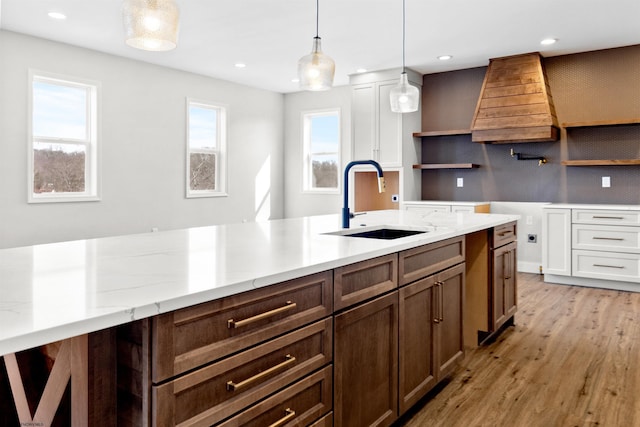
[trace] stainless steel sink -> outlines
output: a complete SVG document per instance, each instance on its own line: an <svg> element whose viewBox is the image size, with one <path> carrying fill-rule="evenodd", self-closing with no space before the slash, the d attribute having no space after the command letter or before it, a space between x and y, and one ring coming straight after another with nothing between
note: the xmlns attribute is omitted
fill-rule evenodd
<svg viewBox="0 0 640 427"><path fill-rule="evenodd" d="M337 232L327 233L325 234L337 235L349 237L354 237L378 239L382 239L389 240L420 234L428 233L428 230L391 228L384 227L382 228L370 229L366 230L350 229L345 229Z"/></svg>

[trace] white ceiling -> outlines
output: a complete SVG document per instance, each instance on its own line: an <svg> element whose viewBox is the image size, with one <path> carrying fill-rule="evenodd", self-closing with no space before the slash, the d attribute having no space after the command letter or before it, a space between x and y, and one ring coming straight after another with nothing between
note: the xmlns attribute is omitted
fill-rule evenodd
<svg viewBox="0 0 640 427"><path fill-rule="evenodd" d="M297 60L310 52L315 30L315 0L177 0L181 13L181 27L177 49L169 52L144 52L129 47L124 43L120 0L0 0L0 28L201 74L282 93L298 91L297 84L290 81L296 76ZM539 50L546 57L636 44L640 44L640 0L406 0L407 17L406 65L423 74L488 65L488 59ZM360 68L377 71L401 66L402 20L402 0L320 0L320 32L324 52L336 61L335 86L348 84L348 76ZM68 16L63 22L47 18L48 11L60 11ZM539 41L548 36L559 40L554 46L540 46ZM451 61L438 61L437 55L454 55ZM246 63L246 68L240 70L233 65L238 62Z"/></svg>

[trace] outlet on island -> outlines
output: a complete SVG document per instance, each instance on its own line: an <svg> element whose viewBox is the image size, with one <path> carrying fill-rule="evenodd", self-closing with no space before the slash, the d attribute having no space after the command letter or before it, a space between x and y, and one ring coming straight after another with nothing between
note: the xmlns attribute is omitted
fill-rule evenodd
<svg viewBox="0 0 640 427"><path fill-rule="evenodd" d="M527 237L527 242L530 243L537 243L537 235L535 234L528 234Z"/></svg>

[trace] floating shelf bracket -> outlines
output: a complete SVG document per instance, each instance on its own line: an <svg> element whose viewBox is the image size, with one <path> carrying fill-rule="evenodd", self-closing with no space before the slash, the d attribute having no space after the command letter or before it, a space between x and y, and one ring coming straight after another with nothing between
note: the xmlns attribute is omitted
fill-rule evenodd
<svg viewBox="0 0 640 427"><path fill-rule="evenodd" d="M545 157L539 156L532 156L520 153L515 153L513 149L511 149L510 152L511 157L516 157L518 161L519 160L538 160L538 165L540 166L546 163L547 163L547 159Z"/></svg>

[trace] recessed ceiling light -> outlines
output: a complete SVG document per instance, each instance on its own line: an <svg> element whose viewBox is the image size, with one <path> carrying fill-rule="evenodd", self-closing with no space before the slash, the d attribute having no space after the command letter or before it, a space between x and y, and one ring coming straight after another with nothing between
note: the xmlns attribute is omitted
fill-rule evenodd
<svg viewBox="0 0 640 427"><path fill-rule="evenodd" d="M237 68L245 68L246 66L246 64L244 63L236 63L235 66Z"/></svg>
<svg viewBox="0 0 640 427"><path fill-rule="evenodd" d="M544 39L539 43L542 45L551 45L557 42L557 39L553 38L546 38L548 39Z"/></svg>
<svg viewBox="0 0 640 427"><path fill-rule="evenodd" d="M362 73L367 72L367 69L363 68L360 68L356 69L357 74L358 73Z"/></svg>
<svg viewBox="0 0 640 427"><path fill-rule="evenodd" d="M452 59L452 56L450 55L441 55L436 58L442 61L444 61Z"/></svg>
<svg viewBox="0 0 640 427"><path fill-rule="evenodd" d="M66 15L62 13L58 12L48 12L48 16L53 19L62 20L66 19Z"/></svg>

